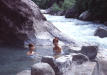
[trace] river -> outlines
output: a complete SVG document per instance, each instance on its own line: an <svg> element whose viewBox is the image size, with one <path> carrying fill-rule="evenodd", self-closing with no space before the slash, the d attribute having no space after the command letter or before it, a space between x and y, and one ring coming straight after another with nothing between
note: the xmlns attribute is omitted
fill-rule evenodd
<svg viewBox="0 0 107 75"><path fill-rule="evenodd" d="M98 27L102 27L107 28L107 27L102 24L95 23L88 21L83 21L76 19L70 18L66 18L63 16L53 16L48 14L44 14L45 18L46 17L48 21L52 22L55 27L56 27L62 32L69 37L73 38L74 40L75 38L75 42L79 44L79 46L88 45L94 45L99 47L99 51L101 55L102 54L105 58L107 55L107 37L103 38L97 37L99 36L94 36L94 34L96 30Z"/></svg>

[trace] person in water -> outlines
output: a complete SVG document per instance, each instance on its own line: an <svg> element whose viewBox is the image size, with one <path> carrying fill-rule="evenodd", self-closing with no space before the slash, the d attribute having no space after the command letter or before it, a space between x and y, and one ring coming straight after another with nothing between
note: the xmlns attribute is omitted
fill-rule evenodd
<svg viewBox="0 0 107 75"><path fill-rule="evenodd" d="M61 53L61 49L62 51L61 47L58 46L58 43L56 43L55 45L54 43L54 48L53 49L54 55L60 55Z"/></svg>
<svg viewBox="0 0 107 75"><path fill-rule="evenodd" d="M55 58L59 57L62 53L63 55L63 52L61 48L62 47L59 47L58 43L59 41L57 37L56 36L53 40L53 46L54 44L53 50L53 54Z"/></svg>
<svg viewBox="0 0 107 75"><path fill-rule="evenodd" d="M29 46L29 51L27 53L28 56L32 55L36 52L34 52L35 48L36 47L32 44L27 45Z"/></svg>
<svg viewBox="0 0 107 75"><path fill-rule="evenodd" d="M58 41L58 37L55 37L53 40L53 45L58 44L59 40Z"/></svg>

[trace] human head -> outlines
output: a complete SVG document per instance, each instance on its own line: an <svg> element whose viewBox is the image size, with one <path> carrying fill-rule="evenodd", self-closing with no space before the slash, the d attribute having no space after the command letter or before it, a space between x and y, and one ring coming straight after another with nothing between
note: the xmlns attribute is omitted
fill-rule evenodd
<svg viewBox="0 0 107 75"><path fill-rule="evenodd" d="M29 46L29 47L33 47L34 45L30 43Z"/></svg>
<svg viewBox="0 0 107 75"><path fill-rule="evenodd" d="M58 38L56 36L53 40L53 44L56 43L58 43Z"/></svg>
<svg viewBox="0 0 107 75"><path fill-rule="evenodd" d="M55 39L58 39L58 37L55 37Z"/></svg>

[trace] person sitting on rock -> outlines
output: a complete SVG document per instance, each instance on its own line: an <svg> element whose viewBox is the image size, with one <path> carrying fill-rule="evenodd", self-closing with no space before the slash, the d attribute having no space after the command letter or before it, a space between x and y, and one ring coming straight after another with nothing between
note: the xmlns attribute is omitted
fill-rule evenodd
<svg viewBox="0 0 107 75"><path fill-rule="evenodd" d="M34 52L35 46L32 44L27 45L29 46L29 51L27 53L28 56L32 55L36 52Z"/></svg>
<svg viewBox="0 0 107 75"><path fill-rule="evenodd" d="M53 45L58 44L58 38L56 36L53 40Z"/></svg>

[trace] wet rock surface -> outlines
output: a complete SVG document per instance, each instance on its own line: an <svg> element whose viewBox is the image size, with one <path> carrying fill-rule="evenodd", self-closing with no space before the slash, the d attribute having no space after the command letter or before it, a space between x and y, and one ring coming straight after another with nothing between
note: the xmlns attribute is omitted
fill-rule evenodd
<svg viewBox="0 0 107 75"><path fill-rule="evenodd" d="M59 71L58 67L55 63L55 58L51 56L46 56L41 58L43 59L41 61L45 63L47 63L52 67L55 72L55 75L59 75Z"/></svg>
<svg viewBox="0 0 107 75"><path fill-rule="evenodd" d="M54 71L49 64L45 63L36 63L38 64L34 64L31 69L31 75L55 75L55 72Z"/></svg>
<svg viewBox="0 0 107 75"><path fill-rule="evenodd" d="M81 51L80 52L85 55L91 60L95 59L97 55L98 51L98 47L96 46L82 46Z"/></svg>
<svg viewBox="0 0 107 75"><path fill-rule="evenodd" d="M86 56L82 54L76 54L78 55L73 55L72 61L76 63L77 64L83 64L84 62L88 62L89 58Z"/></svg>
<svg viewBox="0 0 107 75"><path fill-rule="evenodd" d="M31 70L25 70L21 72L20 72L17 74L15 75L31 75Z"/></svg>
<svg viewBox="0 0 107 75"><path fill-rule="evenodd" d="M90 12L88 11L84 11L84 12L80 14L79 18L80 20L84 20L86 21L89 20L87 21L92 20L92 17Z"/></svg>
<svg viewBox="0 0 107 75"><path fill-rule="evenodd" d="M95 36L98 36L102 38L107 37L107 30L103 28L102 29L101 27L97 29L95 33Z"/></svg>
<svg viewBox="0 0 107 75"><path fill-rule="evenodd" d="M52 65L50 66L54 69L55 73L55 75L82 75L80 74L87 75L96 75L96 71L93 70L96 70L97 65L96 67L96 62L92 62L88 61L87 63L87 58L81 55L81 56L77 54L76 55L78 56L74 56L76 54L73 54L69 55L61 56L56 59L51 56L50 58L50 56L46 56L42 58L42 62L49 63L47 64ZM78 57L83 59L84 63L81 63L80 65L80 63L78 64L74 62L74 58L76 57L77 60L79 60ZM56 65L57 68L55 68ZM58 71L55 71L56 69ZM94 74L92 73L95 72ZM73 55L74 57L72 57ZM81 62L81 60L79 61Z"/></svg>

